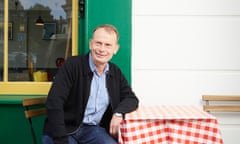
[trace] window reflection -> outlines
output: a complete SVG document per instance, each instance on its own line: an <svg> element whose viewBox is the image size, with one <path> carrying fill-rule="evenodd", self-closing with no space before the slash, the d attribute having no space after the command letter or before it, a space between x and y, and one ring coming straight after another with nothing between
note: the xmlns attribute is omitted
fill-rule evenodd
<svg viewBox="0 0 240 144"><path fill-rule="evenodd" d="M23 0L9 0L9 21L12 25L12 38L9 38L8 43L8 81L51 81L56 73L58 68L57 62L58 58L65 59L72 53L72 49L71 45L72 41L71 36L71 30L72 32L71 24L72 16L71 18L72 4L72 0L33 0L29 1ZM40 16L44 23L42 26L36 25L36 21Z"/></svg>
<svg viewBox="0 0 240 144"><path fill-rule="evenodd" d="M3 41L4 39L3 36L4 38L3 28L4 30L3 24L4 12L4 8L3 10L4 5L3 0L0 0L0 81L3 81L3 45L4 47L3 43L4 45Z"/></svg>

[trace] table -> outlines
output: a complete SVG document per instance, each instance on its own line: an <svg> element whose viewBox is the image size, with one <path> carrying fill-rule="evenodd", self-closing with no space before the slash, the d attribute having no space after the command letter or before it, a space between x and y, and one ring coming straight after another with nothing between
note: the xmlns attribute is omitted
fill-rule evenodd
<svg viewBox="0 0 240 144"><path fill-rule="evenodd" d="M119 144L174 144L223 144L220 130L218 128L218 123L217 119L213 116L194 106L166 106L162 105L160 106L141 106L135 111L126 115L125 118L120 127L119 134Z"/></svg>

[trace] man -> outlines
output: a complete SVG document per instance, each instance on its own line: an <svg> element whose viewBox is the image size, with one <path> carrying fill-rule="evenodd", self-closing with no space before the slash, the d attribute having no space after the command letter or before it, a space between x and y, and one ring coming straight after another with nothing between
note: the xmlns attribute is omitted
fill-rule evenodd
<svg viewBox="0 0 240 144"><path fill-rule="evenodd" d="M119 126L123 119L125 114L135 110L138 106L138 99L135 95L124 76L116 65L110 62L109 62L113 55L117 53L119 47L118 43L119 35L117 30L114 26L105 24L97 27L93 32L92 38L89 42L90 48L90 53L82 56L75 56L68 58L61 67L56 75L49 93L46 105L47 109L47 118L45 122L44 133L42 140L43 144L117 144L117 140Z"/></svg>

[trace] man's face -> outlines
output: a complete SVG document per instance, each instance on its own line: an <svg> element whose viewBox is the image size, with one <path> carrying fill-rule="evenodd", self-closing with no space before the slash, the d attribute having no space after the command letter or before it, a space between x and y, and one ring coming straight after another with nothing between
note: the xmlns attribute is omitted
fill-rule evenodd
<svg viewBox="0 0 240 144"><path fill-rule="evenodd" d="M105 64L112 58L113 54L116 54L117 51L119 46L118 46L116 34L113 32L108 32L103 29L103 28L99 28L101 29L98 29L94 32L93 37L90 41L90 43L89 43L92 55L93 61L96 66L100 65L104 65Z"/></svg>

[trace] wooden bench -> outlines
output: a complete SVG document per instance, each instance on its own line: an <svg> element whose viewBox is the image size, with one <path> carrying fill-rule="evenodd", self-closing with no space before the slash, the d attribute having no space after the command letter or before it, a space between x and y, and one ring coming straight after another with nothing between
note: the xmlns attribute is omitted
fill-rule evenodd
<svg viewBox="0 0 240 144"><path fill-rule="evenodd" d="M202 99L204 103L203 106L203 110L209 112L240 112L240 95L204 95L203 94Z"/></svg>

